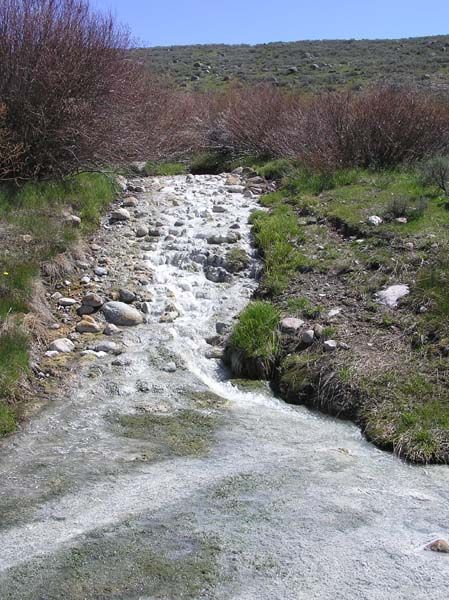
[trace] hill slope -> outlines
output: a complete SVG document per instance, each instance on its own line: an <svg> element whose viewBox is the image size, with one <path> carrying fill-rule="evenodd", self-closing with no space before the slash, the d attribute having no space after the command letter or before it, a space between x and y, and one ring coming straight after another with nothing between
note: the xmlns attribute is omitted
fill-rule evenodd
<svg viewBox="0 0 449 600"><path fill-rule="evenodd" d="M271 81L281 86L300 87L307 90L353 88L381 79L398 82L409 82L445 89L449 83L449 35L420 38L394 40L342 40L306 41L287 43L272 43L253 46L245 45L202 45L144 48L135 50L139 57L158 72L172 76L180 86L204 89L220 87L235 79L248 82Z"/></svg>

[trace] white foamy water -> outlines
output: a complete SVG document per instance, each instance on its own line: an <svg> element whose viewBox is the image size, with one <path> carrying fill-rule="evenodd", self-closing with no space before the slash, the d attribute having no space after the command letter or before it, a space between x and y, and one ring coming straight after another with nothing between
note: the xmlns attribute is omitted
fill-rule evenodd
<svg viewBox="0 0 449 600"><path fill-rule="evenodd" d="M449 479L447 467L411 467L365 442L355 426L287 405L272 396L267 387L251 394L232 385L219 361L206 358L211 348L204 339L215 334L216 322L229 323L248 302L257 284L253 276L260 266L251 246L248 216L258 206L255 199L226 191L223 177L199 176L188 182L184 176L149 181L151 193L139 195L139 219L160 231L154 243L138 242L129 234L136 224L105 230L99 237L107 255L115 260L110 268L119 283L131 273L130 259L153 270L148 324L123 332L124 366L113 365L113 356L86 364L75 377L69 394L62 394L2 444L0 456L0 598L14 600L178 598L323 600L394 599L447 599L449 557L425 551L423 546L436 537L449 537ZM191 407L192 394L208 390L229 401L223 406L207 405L202 411L214 420L204 453L173 452L161 443L156 428L143 435L124 435L116 423L117 415L176 414L176 410ZM205 277L208 267L219 270L227 252L234 244L210 244L210 236L226 236L234 231L242 235L237 244L253 257L247 270L224 283L216 283ZM177 313L166 323L160 317L166 313ZM171 361L177 364L175 373L166 367ZM218 203L225 212L213 212ZM169 435L184 435L176 428Z"/></svg>

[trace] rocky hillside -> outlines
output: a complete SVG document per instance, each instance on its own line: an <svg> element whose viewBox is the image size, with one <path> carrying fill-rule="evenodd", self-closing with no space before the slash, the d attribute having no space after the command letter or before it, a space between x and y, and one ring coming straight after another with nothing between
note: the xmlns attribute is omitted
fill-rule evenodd
<svg viewBox="0 0 449 600"><path fill-rule="evenodd" d="M286 43L278 42L253 46L247 45L203 45L143 48L136 51L143 61L160 73L174 77L179 86L206 89L224 86L231 80L250 82L273 82L285 87L300 87L306 90L340 89L345 87L356 88L381 79L386 79L398 82L408 82L445 89L449 81L449 35L393 40L352 40L306 41Z"/></svg>

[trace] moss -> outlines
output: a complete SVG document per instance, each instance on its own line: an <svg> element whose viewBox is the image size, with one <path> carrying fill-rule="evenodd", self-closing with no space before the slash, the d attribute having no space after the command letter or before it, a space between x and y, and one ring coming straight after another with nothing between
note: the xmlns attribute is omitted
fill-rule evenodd
<svg viewBox="0 0 449 600"><path fill-rule="evenodd" d="M228 270L233 273L237 273L247 268L250 262L250 258L247 253L243 248L237 247L233 247L226 255L225 260Z"/></svg>
<svg viewBox="0 0 449 600"><path fill-rule="evenodd" d="M115 417L115 421L119 427L119 431L125 436L149 442L149 452L148 456L156 458L160 456L196 456L204 454L212 444L215 431L221 421L218 415L208 414L194 410L184 409L171 414L164 414L144 412L131 415L119 415Z"/></svg>
<svg viewBox="0 0 449 600"><path fill-rule="evenodd" d="M0 583L0 594L3 600L12 600L19 597L23 600L32 600L36 598L78 600L95 600L103 597L113 600L142 597L194 600L205 595L212 598L218 579L218 559L221 543L212 536L202 535L192 531L193 515L186 514L179 518L167 517L159 522L157 516L150 519L128 520L117 527L97 530L87 535L79 545L69 548L62 548L52 557L38 558L14 568Z"/></svg>

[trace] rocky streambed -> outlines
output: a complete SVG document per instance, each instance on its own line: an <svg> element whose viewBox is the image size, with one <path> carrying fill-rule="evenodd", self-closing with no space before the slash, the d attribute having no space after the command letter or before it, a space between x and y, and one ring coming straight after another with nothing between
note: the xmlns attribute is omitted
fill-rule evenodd
<svg viewBox="0 0 449 600"><path fill-rule="evenodd" d="M0 598L7 600L202 598L269 599L447 598L449 555L424 550L431 541L449 535L449 472L446 467L412 467L366 443L355 426L282 403L267 388L231 383L219 360L221 337L256 289L259 264L250 243L248 217L258 200L234 179L219 176L179 177L123 182L124 200L106 219L85 260L78 264L77 277L51 299L60 315L56 339L38 364L43 378L60 364L75 367L67 392L59 395L2 445L0 457Z"/></svg>

